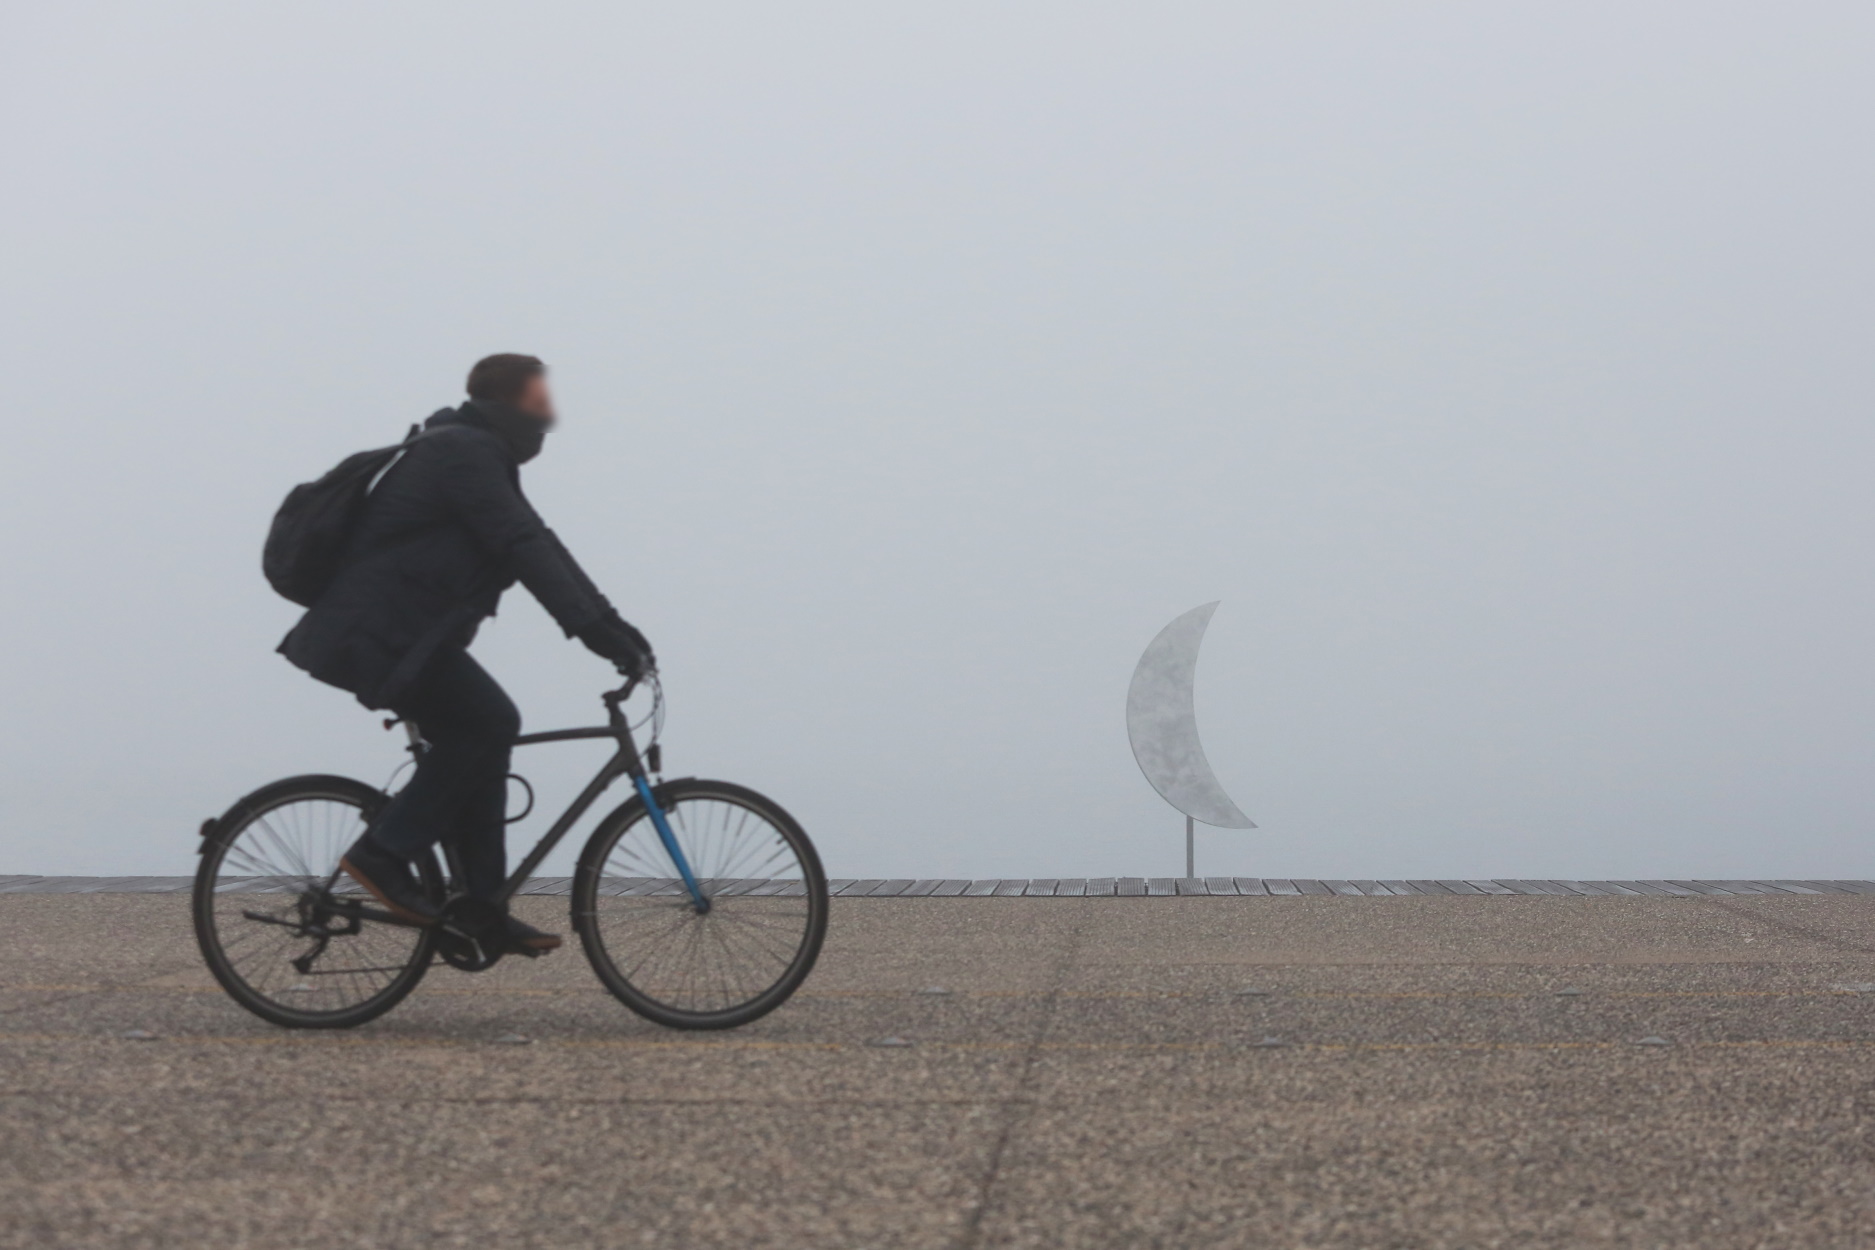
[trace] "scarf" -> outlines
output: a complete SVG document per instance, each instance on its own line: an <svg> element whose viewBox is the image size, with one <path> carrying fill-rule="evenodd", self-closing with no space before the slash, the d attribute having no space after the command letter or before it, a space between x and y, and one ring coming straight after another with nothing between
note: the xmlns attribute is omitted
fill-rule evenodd
<svg viewBox="0 0 1875 1250"><path fill-rule="evenodd" d="M463 405L464 414L472 420L477 418L506 442L517 464L525 464L539 454L551 423L524 412L509 404L490 401L471 400Z"/></svg>

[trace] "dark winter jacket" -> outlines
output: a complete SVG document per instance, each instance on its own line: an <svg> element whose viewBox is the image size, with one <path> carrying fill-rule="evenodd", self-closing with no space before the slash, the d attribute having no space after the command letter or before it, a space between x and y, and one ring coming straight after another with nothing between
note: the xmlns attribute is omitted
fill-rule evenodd
<svg viewBox="0 0 1875 1250"><path fill-rule="evenodd" d="M472 402L430 417L424 433L373 489L338 575L282 642L280 652L314 677L354 693L369 708L389 708L439 647L468 645L483 618L493 615L503 592L519 579L570 636L615 613L611 606L520 492L518 464L538 449L538 432L531 447L516 437L513 411L489 413Z"/></svg>

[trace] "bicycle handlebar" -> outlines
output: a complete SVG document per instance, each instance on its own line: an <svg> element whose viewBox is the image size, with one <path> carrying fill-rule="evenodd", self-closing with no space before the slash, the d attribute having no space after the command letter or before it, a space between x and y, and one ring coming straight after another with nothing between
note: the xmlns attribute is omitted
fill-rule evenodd
<svg viewBox="0 0 1875 1250"><path fill-rule="evenodd" d="M655 675L655 669L629 677L619 689L602 693L602 701L610 708L616 710L618 706L628 700L647 677Z"/></svg>

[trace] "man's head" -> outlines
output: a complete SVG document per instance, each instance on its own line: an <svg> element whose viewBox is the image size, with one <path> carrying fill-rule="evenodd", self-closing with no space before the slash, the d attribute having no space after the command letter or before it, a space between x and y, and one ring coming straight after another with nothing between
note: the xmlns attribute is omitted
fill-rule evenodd
<svg viewBox="0 0 1875 1250"><path fill-rule="evenodd" d="M500 353L483 358L472 367L467 380L468 395L472 400L509 405L547 424L555 421L555 413L542 361L534 356L511 353Z"/></svg>

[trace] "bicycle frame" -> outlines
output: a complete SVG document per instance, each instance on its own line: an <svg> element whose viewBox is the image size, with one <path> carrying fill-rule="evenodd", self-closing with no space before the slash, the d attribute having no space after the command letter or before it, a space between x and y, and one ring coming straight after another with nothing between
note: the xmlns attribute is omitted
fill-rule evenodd
<svg viewBox="0 0 1875 1250"><path fill-rule="evenodd" d="M575 740L613 739L619 748L555 822L504 883L494 901L506 903L586 812L621 776L630 778L652 821L661 842L676 868L698 913L708 913L710 905L670 827L668 820L654 793L621 705L638 685L636 678L619 689L602 695L610 721L607 726L549 731L518 736L514 745L523 746Z"/></svg>

